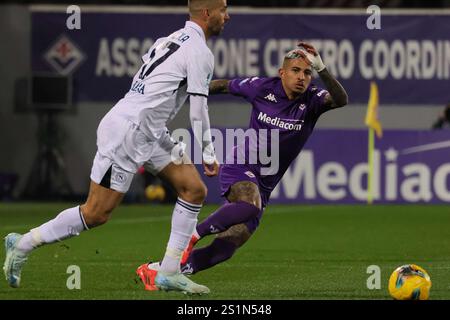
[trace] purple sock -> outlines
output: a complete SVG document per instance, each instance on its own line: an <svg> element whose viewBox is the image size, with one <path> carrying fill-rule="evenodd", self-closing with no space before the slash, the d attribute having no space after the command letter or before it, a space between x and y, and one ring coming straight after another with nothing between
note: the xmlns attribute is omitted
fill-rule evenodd
<svg viewBox="0 0 450 320"><path fill-rule="evenodd" d="M198 233L201 238L207 235L223 232L232 226L238 224L246 222L250 220L258 215L260 211L257 207L249 203L242 201L230 203L225 204L212 214L206 218L203 222L198 225L196 229Z"/></svg>
<svg viewBox="0 0 450 320"><path fill-rule="evenodd" d="M211 267L232 257L237 248L235 244L229 241L221 239L216 238L210 245L199 249L195 249L191 254L185 264L181 266L181 272L185 274L193 274Z"/></svg>

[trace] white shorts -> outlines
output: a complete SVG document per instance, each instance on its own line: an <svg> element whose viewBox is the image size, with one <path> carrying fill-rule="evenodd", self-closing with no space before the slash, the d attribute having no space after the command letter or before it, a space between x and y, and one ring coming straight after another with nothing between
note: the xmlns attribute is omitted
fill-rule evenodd
<svg viewBox="0 0 450 320"><path fill-rule="evenodd" d="M184 157L185 144L175 142L171 137L169 131L166 129L159 139L154 141L144 135L137 125L126 121L125 133L122 126L118 127L100 125L97 134L97 140L98 150L94 159L90 177L92 181L105 187L122 193L126 193L130 186L133 178L138 169L142 166L153 175L157 175L161 171L171 162L180 163ZM119 137L121 141L115 141L111 144L111 137L115 138Z"/></svg>

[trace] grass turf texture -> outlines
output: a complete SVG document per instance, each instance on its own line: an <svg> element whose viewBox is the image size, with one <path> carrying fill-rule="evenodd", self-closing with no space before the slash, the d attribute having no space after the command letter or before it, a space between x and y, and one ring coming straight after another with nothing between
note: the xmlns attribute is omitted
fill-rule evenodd
<svg viewBox="0 0 450 320"><path fill-rule="evenodd" d="M211 295L199 297L188 297L176 292L146 292L140 280L136 282L135 269L145 261L161 259L169 234L172 206L144 205L122 205L114 213L108 224L63 242L40 248L31 255L22 273L22 288L14 289L8 287L2 273L0 283L0 299L185 299L189 300L214 299L390 299L387 289L389 275L398 266L408 263L416 263L427 270L433 282L430 299L450 299L450 252L448 248L450 241L450 215L446 206L269 206L256 233L230 260L193 276L193 280L206 285L211 289ZM0 233L2 237L11 232L22 233L54 217L59 211L70 206L66 204L0 204ZM81 267L81 290L67 290L66 283L69 276L66 272L70 264ZM381 269L381 290L368 290L366 284L369 275L366 271L369 265L378 265ZM207 206L202 210L201 219L214 210L217 206ZM206 245L213 237L202 239L198 246ZM0 251L2 265L4 260L4 247L3 242Z"/></svg>

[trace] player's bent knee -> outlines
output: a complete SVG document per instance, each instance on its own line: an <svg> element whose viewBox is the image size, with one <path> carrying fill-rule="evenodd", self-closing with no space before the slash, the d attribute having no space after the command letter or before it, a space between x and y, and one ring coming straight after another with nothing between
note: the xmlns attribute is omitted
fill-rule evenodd
<svg viewBox="0 0 450 320"><path fill-rule="evenodd" d="M227 199L231 202L236 202L240 201L242 202L246 202L254 206L260 210L262 209L261 201L261 197L259 191L258 186L252 182L248 181L243 181L237 183L231 187L230 193Z"/></svg>
<svg viewBox="0 0 450 320"><path fill-rule="evenodd" d="M179 197L188 202L196 204L200 204L203 203L206 198L207 194L207 188L203 182L197 182L199 183L195 183L188 185L184 186L178 193Z"/></svg>

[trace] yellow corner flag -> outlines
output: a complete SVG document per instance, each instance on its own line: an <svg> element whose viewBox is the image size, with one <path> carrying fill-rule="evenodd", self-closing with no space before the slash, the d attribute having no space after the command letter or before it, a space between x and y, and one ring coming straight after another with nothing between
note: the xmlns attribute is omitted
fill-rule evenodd
<svg viewBox="0 0 450 320"><path fill-rule="evenodd" d="M378 119L378 109L379 101L378 88L376 83L375 82L371 82L370 90L370 94L367 111L365 120L365 124L370 128L371 128L375 131L378 138L382 138L382 129L381 124Z"/></svg>
<svg viewBox="0 0 450 320"><path fill-rule="evenodd" d="M375 144L374 132L376 132L377 137L380 138L382 137L382 129L380 121L378 119L378 111L379 101L378 88L375 82L371 82L370 94L366 116L365 120L365 124L369 127L368 142L368 184L367 203L372 205L373 199L373 183L374 167L373 156L374 152Z"/></svg>

